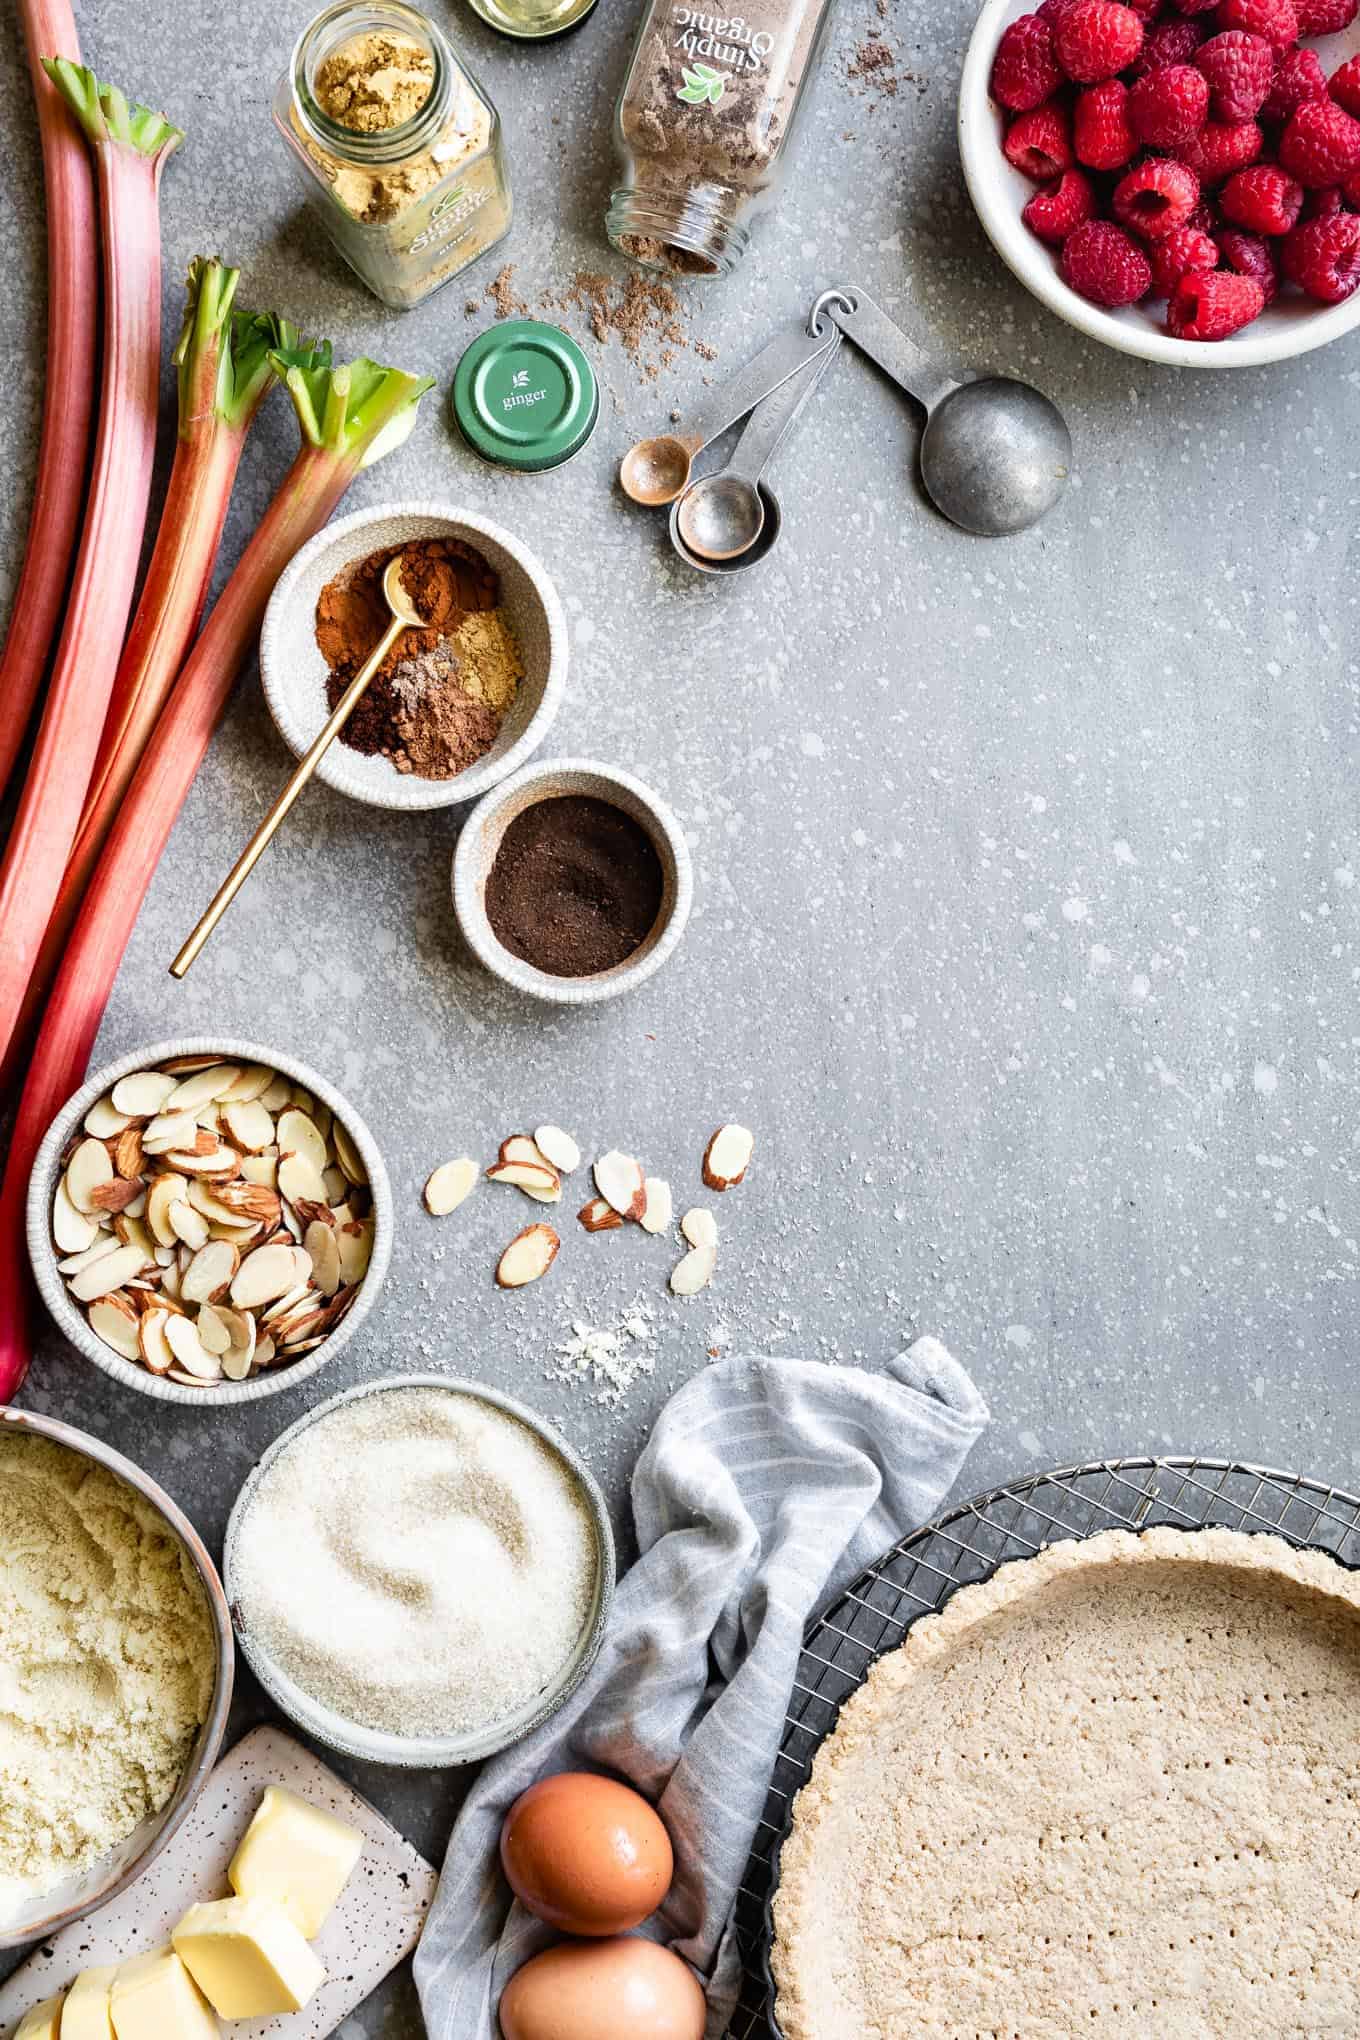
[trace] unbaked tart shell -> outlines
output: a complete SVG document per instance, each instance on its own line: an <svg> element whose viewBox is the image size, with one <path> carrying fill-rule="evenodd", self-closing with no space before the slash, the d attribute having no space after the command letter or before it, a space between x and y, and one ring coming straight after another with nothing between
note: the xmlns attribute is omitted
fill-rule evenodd
<svg viewBox="0 0 1360 2040"><path fill-rule="evenodd" d="M933 2033L957 2040L1070 2040L1077 2034L1177 2040L1360 2033L1360 1581L1326 1554L1219 1528L1188 1533L1164 1528L1060 1543L961 1591L877 1663L819 1752L782 1849L771 1961L784 2040L900 2040Z"/></svg>

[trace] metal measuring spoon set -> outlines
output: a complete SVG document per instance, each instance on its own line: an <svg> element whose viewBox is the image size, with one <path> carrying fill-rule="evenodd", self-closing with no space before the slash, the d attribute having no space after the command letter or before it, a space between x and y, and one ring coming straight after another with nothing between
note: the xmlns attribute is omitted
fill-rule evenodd
<svg viewBox="0 0 1360 2040"><path fill-rule="evenodd" d="M754 565L774 548L782 522L777 496L762 477L836 357L844 336L925 409L926 423L918 453L922 484L940 512L965 531L985 535L1009 535L1036 523L1060 496L1068 476L1072 448L1065 420L1050 400L1028 384L1004 377L956 378L947 374L865 292L850 286L824 291L812 308L805 331L778 336L719 391L692 425L631 447L621 466L620 483L631 499L650 507L670 506L670 537L678 555L698 571L727 574ZM724 467L695 477L692 464L702 450L744 416L747 420Z"/></svg>

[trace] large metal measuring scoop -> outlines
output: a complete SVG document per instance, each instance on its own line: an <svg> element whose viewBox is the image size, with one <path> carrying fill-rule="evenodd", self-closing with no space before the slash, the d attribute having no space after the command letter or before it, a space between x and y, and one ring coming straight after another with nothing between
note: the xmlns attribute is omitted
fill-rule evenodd
<svg viewBox="0 0 1360 2040"><path fill-rule="evenodd" d="M919 451L921 479L937 509L960 528L980 535L1007 535L1032 526L1051 508L1066 486L1071 462L1071 437L1061 413L1046 396L1022 381L992 376L963 383L943 372L877 304L855 286L824 291L812 309L808 329L816 335L829 320L926 410L927 420Z"/></svg>

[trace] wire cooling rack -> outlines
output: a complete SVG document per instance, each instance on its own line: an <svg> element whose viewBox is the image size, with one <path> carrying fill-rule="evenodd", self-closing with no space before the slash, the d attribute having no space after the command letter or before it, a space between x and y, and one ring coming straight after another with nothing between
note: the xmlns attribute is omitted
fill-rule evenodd
<svg viewBox="0 0 1360 2040"><path fill-rule="evenodd" d="M1360 1497L1300 1476L1234 1461L1195 1457L1150 1457L1095 1462L1028 1477L973 1498L902 1540L862 1574L807 1633L787 1714L782 1744L737 1906L736 1922L744 1964L743 1991L727 2040L780 2040L771 2010L767 1964L769 1911L777 1876L777 1860L795 1797L809 1775L818 1747L878 1656L896 1647L919 1616L939 1609L959 1587L986 1579L1003 1562L1033 1556L1047 1544L1117 1528L1222 1526L1249 1533L1275 1533L1297 1547L1319 1547L1349 1566L1360 1567Z"/></svg>

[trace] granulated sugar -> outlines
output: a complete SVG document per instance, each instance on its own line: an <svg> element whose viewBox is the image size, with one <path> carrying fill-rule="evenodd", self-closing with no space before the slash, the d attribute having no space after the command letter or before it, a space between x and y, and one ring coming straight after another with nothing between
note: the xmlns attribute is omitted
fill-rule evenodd
<svg viewBox="0 0 1360 2040"><path fill-rule="evenodd" d="M430 1388L388 1390L353 1401L301 1434L269 1467L240 1526L232 1582L245 1633L306 1692L351 1722L397 1736L461 1734L490 1725L542 1692L569 1661L590 1615L598 1553L587 1502L570 1470L532 1430L507 1413L467 1395Z"/></svg>

